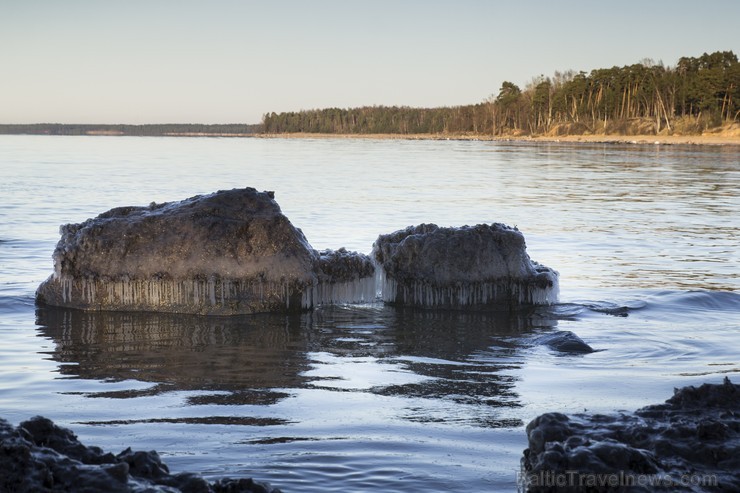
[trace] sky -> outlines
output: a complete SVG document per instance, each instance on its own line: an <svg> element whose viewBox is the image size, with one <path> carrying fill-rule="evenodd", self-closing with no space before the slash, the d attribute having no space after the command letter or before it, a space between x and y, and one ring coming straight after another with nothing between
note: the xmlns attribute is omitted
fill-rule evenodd
<svg viewBox="0 0 740 493"><path fill-rule="evenodd" d="M740 0L623 0L616 2L573 0L447 0L343 0L0 0L0 123L259 123L265 113L317 108L392 105L431 107L478 103L497 93L504 80L525 87L533 77L571 69L578 71L633 64L647 58L673 67L681 56L699 56L705 52L732 50L740 56Z"/></svg>

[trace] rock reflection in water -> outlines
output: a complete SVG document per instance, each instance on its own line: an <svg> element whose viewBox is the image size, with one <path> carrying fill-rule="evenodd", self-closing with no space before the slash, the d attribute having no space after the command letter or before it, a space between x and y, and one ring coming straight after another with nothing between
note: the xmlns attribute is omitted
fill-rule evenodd
<svg viewBox="0 0 740 493"><path fill-rule="evenodd" d="M338 392L359 392L378 396L377 406L387 405L387 396L401 400L397 416L405 421L463 423L486 427L517 426L522 422L501 410L519 407L513 371L523 364L521 351L533 329L551 326L555 323L532 312L484 312L434 311L376 305L333 306L298 315L269 314L222 318L153 313L88 312L54 308L38 309L37 318L40 334L53 340L56 346L51 355L63 376L109 382L131 380L155 384L147 388L84 393L84 397L135 398L188 390L186 405L199 406L273 405L291 396L301 400L300 389L327 392L326 400L340 406ZM310 422L313 416L279 416L285 423Z"/></svg>
<svg viewBox="0 0 740 493"><path fill-rule="evenodd" d="M90 397L130 398L182 390L228 393L203 394L191 397L191 404L269 405L288 395L271 389L299 387L303 384L301 374L307 367L305 339L301 333L301 317L284 315L232 317L205 317L155 313L88 312L66 309L46 308L37 310L37 324L42 335L50 338L57 344L51 358L61 363L59 371L63 375L95 380L118 381L130 379L157 384L147 389L86 394Z"/></svg>
<svg viewBox="0 0 740 493"><path fill-rule="evenodd" d="M396 385L385 385L374 388L373 392L382 395L433 400L448 408L442 412L432 412L426 407L409 407L403 418L417 422L450 422L485 427L509 427L522 425L521 419L511 417L511 413L502 413L503 408L520 408L519 396L515 389L516 379L510 370L519 368L523 363L522 348L529 346L528 336L534 328L547 327L554 322L536 317L534 310L511 312L466 312L405 309L394 311L395 353L392 357L415 374L427 377L425 381Z"/></svg>

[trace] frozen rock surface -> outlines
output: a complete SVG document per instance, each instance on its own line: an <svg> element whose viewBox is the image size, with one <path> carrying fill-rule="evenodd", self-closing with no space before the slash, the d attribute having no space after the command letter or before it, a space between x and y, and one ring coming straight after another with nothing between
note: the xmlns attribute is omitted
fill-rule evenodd
<svg viewBox="0 0 740 493"><path fill-rule="evenodd" d="M169 470L155 451L144 452L127 449L117 455L106 453L98 447L83 445L71 430L59 427L47 418L35 417L15 427L0 418L0 492L34 492L83 491L89 493L126 493L189 492L212 493L277 493L281 491L267 484L247 479L224 479L210 483L197 474L191 473L170 474Z"/></svg>
<svg viewBox="0 0 740 493"><path fill-rule="evenodd" d="M225 315L306 309L321 303L367 301L368 292L375 296L373 267L368 256L344 250L320 252L313 250L300 230L294 227L282 213L271 192L259 192L252 188L223 191L175 202L152 204L147 207L118 207L80 224L68 224L60 228L61 238L54 252L54 274L37 289L37 300L50 305L88 309L157 311Z"/></svg>
<svg viewBox="0 0 740 493"><path fill-rule="evenodd" d="M421 224L378 237L373 246L372 255L382 270L381 275L383 299L391 303L424 307L457 308L507 305L548 304L558 300L558 274L554 270L532 261L526 252L524 236L518 229L496 223L445 229L433 224Z"/></svg>
<svg viewBox="0 0 740 493"><path fill-rule="evenodd" d="M529 492L559 492L740 491L740 385L732 384L726 377L723 384L704 384L698 387L689 386L676 391L664 404L648 406L635 412L615 415L578 415L571 417L558 413L548 413L535 418L526 428L530 448L524 451L522 482Z"/></svg>

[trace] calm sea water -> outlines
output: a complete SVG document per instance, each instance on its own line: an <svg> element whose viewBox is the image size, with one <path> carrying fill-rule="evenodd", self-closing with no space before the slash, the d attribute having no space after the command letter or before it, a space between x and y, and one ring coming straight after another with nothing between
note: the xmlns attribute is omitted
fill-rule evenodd
<svg viewBox="0 0 740 493"><path fill-rule="evenodd" d="M195 470L211 478L249 476L270 481L287 491L515 491L526 423L543 411L610 412L664 401L677 386L717 381L740 372L740 192L740 148L732 147L329 140L0 136L0 416L15 424L39 413L73 429L85 442L116 452L128 447L159 450L173 471ZM142 205L243 186L274 191L283 211L317 249L347 247L368 253L377 235L422 222L453 225L500 222L518 226L526 237L531 258L561 271L561 304L513 314L405 310L377 304L325 307L304 315L209 318L156 314L92 313L34 307L34 288L53 271L51 257L61 223L79 222L118 205ZM582 356L560 355L532 343L537 334L569 329L600 351Z"/></svg>

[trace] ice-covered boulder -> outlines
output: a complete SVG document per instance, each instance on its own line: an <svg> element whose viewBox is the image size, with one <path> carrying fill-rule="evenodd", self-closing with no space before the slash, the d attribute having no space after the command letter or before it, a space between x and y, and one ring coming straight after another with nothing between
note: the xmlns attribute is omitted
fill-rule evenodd
<svg viewBox="0 0 740 493"><path fill-rule="evenodd" d="M147 207L118 207L80 224L68 224L60 228L61 238L53 254L54 272L37 290L37 300L50 305L87 309L157 311L225 315L307 309L321 303L334 302L370 301L365 296L375 293L372 264L367 256L343 250L320 253L312 249L302 232L293 226L275 201L273 193L247 188L217 192L176 202L152 204Z"/></svg>
<svg viewBox="0 0 740 493"><path fill-rule="evenodd" d="M425 307L456 308L537 304L548 304L558 300L558 274L554 270L532 261L526 252L524 236L518 229L497 223L453 228L446 228L431 224L422 224L377 237L372 254L380 269L383 299L392 303Z"/></svg>

